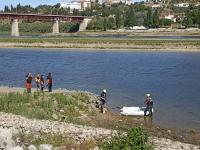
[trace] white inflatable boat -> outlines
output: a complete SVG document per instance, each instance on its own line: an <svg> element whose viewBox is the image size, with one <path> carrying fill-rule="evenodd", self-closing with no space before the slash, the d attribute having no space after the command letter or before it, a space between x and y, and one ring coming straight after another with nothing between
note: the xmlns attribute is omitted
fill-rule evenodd
<svg viewBox="0 0 200 150"><path fill-rule="evenodd" d="M123 107L123 108L119 110L121 111L120 114L128 116L130 115L135 116L144 116L144 113L145 107ZM148 112L147 110L146 115L149 115L149 111ZM153 108L152 111L153 113Z"/></svg>

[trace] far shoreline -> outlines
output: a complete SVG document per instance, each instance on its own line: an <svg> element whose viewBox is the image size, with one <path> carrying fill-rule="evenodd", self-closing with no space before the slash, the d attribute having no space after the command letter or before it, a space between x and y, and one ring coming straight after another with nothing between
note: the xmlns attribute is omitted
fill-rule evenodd
<svg viewBox="0 0 200 150"><path fill-rule="evenodd" d="M93 48L75 47L74 48L68 47L62 47L56 46L56 45L52 47L53 46L47 47L49 46L44 47L40 46L25 46L27 45L20 46L16 45L11 47L12 43L9 44L9 43L4 44L4 43L0 43L0 50L13 49L21 49L31 51L38 51L42 50L47 51L54 51L58 50L67 51L81 51L85 52L90 51L101 51L124 52L143 52L181 52L200 52L200 49L196 48L177 48L178 47L170 48L155 48L149 49L149 47L143 48L135 48L129 49L123 48L119 49L113 48L99 48L91 47ZM1 45L3 44L3 46Z"/></svg>
<svg viewBox="0 0 200 150"><path fill-rule="evenodd" d="M28 38L20 37L16 38L12 37L14 38L0 38L0 48L15 48L38 49L44 49L51 50L55 49L64 50L69 50L92 51L150 51L173 52L200 52L200 40L198 39L180 39L182 40L176 39L145 39L123 38L97 38L87 37L83 38L77 37L52 37L32 38Z"/></svg>

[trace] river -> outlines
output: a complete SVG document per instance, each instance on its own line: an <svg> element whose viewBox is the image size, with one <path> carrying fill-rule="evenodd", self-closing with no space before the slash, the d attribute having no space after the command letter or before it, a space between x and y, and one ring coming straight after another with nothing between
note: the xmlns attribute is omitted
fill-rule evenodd
<svg viewBox="0 0 200 150"><path fill-rule="evenodd" d="M30 71L34 74L39 72L45 75L49 72L52 72L54 79L53 89L59 88L78 89L93 92L99 95L103 88L106 88L108 92L108 105L115 112L119 112L119 107L126 106L144 106L145 93L151 93L154 101L155 112L153 118L154 123L168 128L189 129L195 129L200 130L200 62L200 52L173 52L139 51L112 51L84 50L65 50L53 49L49 50L45 49L4 49L0 48L0 85L23 87L25 74Z"/></svg>

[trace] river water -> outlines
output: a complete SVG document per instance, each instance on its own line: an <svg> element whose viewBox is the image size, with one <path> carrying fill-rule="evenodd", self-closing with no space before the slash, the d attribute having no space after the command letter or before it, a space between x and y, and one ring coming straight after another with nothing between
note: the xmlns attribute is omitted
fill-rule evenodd
<svg viewBox="0 0 200 150"><path fill-rule="evenodd" d="M115 112L119 112L119 107L126 106L144 106L145 93L151 93L154 100L155 110L153 118L153 122L164 127L172 128L187 129L191 128L200 130L200 53L196 52L178 52L134 51L96 51L66 50L66 51L55 49L50 50L42 49L0 49L0 85L23 87L25 74L30 71L34 74L38 72L46 75L48 72L52 72L54 79L53 89L58 88L77 89L84 90L100 94L102 88L106 88L108 92L108 104Z"/></svg>

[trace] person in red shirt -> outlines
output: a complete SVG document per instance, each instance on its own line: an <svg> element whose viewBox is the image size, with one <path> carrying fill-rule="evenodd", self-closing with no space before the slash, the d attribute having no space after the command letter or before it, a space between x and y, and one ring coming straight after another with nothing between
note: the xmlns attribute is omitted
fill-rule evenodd
<svg viewBox="0 0 200 150"><path fill-rule="evenodd" d="M25 81L26 79L25 84L27 91L27 93L31 93L32 83L32 75L33 74L29 73L25 76Z"/></svg>
<svg viewBox="0 0 200 150"><path fill-rule="evenodd" d="M151 97L150 98L150 94L147 94L146 96L146 100L145 101L146 107L144 111L144 115L145 117L148 110L150 116L152 116L153 112L152 113L153 105L153 101Z"/></svg>

